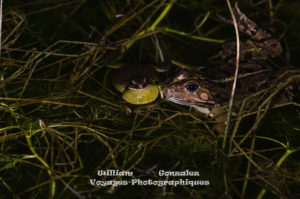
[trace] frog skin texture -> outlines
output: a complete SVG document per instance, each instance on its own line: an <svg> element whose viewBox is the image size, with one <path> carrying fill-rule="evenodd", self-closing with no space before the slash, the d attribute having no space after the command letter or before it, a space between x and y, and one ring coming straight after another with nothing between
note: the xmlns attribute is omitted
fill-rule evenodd
<svg viewBox="0 0 300 199"><path fill-rule="evenodd" d="M211 71L199 73L193 71L183 70L179 71L174 77L166 80L164 89L165 99L174 103L193 107L205 114L211 116L217 116L214 112L215 108L219 106L227 105L230 97L232 85L232 78L235 68L236 46L236 42L230 42L223 45L223 48L220 52L221 57L226 63ZM238 77L234 106L239 107L243 100L248 96L269 87L274 81L279 76L291 68L285 67L275 70L265 63L267 59L279 56L282 52L282 48L280 42L271 35L259 27L243 13L240 10L236 4L235 9L235 13L238 24L239 31L246 33L251 39L241 42L240 67L240 74ZM287 86L276 98L276 103L284 103L292 100L294 89L299 91L300 80L298 79L295 84ZM283 82L292 75L300 75L300 70L296 70L281 79L277 84ZM219 16L221 20L232 24L232 21Z"/></svg>

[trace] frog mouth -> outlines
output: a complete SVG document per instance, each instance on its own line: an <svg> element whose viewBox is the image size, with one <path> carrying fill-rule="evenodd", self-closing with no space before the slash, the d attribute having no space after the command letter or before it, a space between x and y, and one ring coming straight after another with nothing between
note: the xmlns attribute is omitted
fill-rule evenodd
<svg viewBox="0 0 300 199"><path fill-rule="evenodd" d="M150 89L148 88L152 86L152 84L148 84L148 85L141 87L127 87L126 90L131 90L135 92L143 92L148 89Z"/></svg>
<svg viewBox="0 0 300 199"><path fill-rule="evenodd" d="M165 99L174 103L187 106L192 106L205 107L210 108L216 106L216 103L213 101L204 101L200 100L195 102L184 100L180 100L182 99L175 98L171 96L165 96Z"/></svg>

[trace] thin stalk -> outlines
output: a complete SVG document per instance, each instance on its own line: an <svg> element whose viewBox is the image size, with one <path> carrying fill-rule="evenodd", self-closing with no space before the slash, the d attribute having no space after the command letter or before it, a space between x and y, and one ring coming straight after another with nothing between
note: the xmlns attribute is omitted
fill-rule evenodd
<svg viewBox="0 0 300 199"><path fill-rule="evenodd" d="M236 57L236 64L234 81L232 87L231 97L229 103L229 109L228 111L226 124L224 136L223 141L222 148L225 149L226 143L230 122L231 114L233 103L235 93L237 78L238 76L239 64L240 48L239 35L237 23L229 0L227 0L227 4L232 17L233 22L236 36L236 46L237 50ZM225 191L225 195L229 194L228 187L227 177L225 171L225 165L223 165L224 179Z"/></svg>
<svg viewBox="0 0 300 199"><path fill-rule="evenodd" d="M274 24L274 11L273 4L272 0L268 0L269 8L270 22L272 24Z"/></svg>
<svg viewBox="0 0 300 199"><path fill-rule="evenodd" d="M203 37L194 35L192 35L189 33L187 33L176 30L166 27L161 29L165 32L168 32L176 34L187 37L198 40L209 42L219 43L223 43L227 40L212 39L212 38Z"/></svg>
<svg viewBox="0 0 300 199"><path fill-rule="evenodd" d="M230 98L228 111L226 125L224 137L223 142L223 146L222 144L223 149L224 149L226 145L226 141L228 133L230 122L232 109L235 93L237 80L239 68L240 47L239 34L238 30L238 26L229 0L227 0L227 4L231 14L235 30L236 38L236 64L234 81L232 87L231 97Z"/></svg>
<svg viewBox="0 0 300 199"><path fill-rule="evenodd" d="M196 29L200 29L204 24L207 20L210 14L210 12L207 12L203 19L196 27Z"/></svg>
<svg viewBox="0 0 300 199"><path fill-rule="evenodd" d="M137 36L139 36L144 35L144 34L149 32L154 31L157 26L164 18L172 7L176 0L171 0L161 13L158 17L152 24L150 27L145 30L142 31L137 34ZM130 48L134 43L135 42L131 42L129 43L125 46L126 47L122 49L122 53L124 53L124 51Z"/></svg>
<svg viewBox="0 0 300 199"><path fill-rule="evenodd" d="M2 12L3 0L0 0L0 56L1 54L1 50L2 46L1 44L2 38L1 40L2 36L2 15L3 17Z"/></svg>
<svg viewBox="0 0 300 199"><path fill-rule="evenodd" d="M287 149L283 156L280 158L276 164L276 167L279 168L283 162L287 159L289 155L296 151L297 150L293 150ZM267 188L263 188L260 192L256 198L257 199L262 199L267 190L265 189Z"/></svg>
<svg viewBox="0 0 300 199"><path fill-rule="evenodd" d="M47 170L47 172L50 178L51 182L50 198L54 198L56 186L55 180L53 176L53 174L50 168L50 167L44 159L38 155L38 154L35 150L31 140L31 133L27 133L26 129L25 131L24 129L25 139L26 137L27 144L30 150L35 157Z"/></svg>
<svg viewBox="0 0 300 199"><path fill-rule="evenodd" d="M154 22L147 30L148 31L153 31L156 27L167 14L172 7L176 0L171 0L169 4L168 4L160 15Z"/></svg>

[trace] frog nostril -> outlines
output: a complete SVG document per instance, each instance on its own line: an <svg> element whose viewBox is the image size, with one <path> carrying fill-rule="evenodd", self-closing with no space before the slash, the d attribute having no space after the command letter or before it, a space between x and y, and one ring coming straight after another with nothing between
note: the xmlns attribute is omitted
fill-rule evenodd
<svg viewBox="0 0 300 199"><path fill-rule="evenodd" d="M177 76L180 72L181 71L184 69L180 68L176 68L175 73Z"/></svg>

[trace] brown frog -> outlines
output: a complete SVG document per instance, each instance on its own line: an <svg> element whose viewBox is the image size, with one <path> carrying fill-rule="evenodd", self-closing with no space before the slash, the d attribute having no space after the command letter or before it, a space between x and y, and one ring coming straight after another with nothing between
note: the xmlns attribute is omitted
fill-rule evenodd
<svg viewBox="0 0 300 199"><path fill-rule="evenodd" d="M240 42L240 61L243 62L264 64L264 63L269 57L273 58L279 56L282 52L282 48L280 42L271 35L271 34L259 27L250 19L243 13L240 10L236 2L235 7L235 18L237 19L238 27L239 31L246 33L251 38L247 40ZM221 50L220 54L223 59L227 60L228 63L235 63L236 51L236 42L228 42L223 46L223 50ZM227 23L233 24L233 21L225 18L219 15L218 16L221 20ZM253 63L251 66L253 67Z"/></svg>
<svg viewBox="0 0 300 199"><path fill-rule="evenodd" d="M202 76L201 74L197 73L193 73L190 71L184 69L179 71L175 77L167 80L163 88L164 98L167 100L177 104L190 106L195 108L199 111L205 114L212 116L211 111L211 107L219 106L215 100L213 89L213 84Z"/></svg>
<svg viewBox="0 0 300 199"><path fill-rule="evenodd" d="M255 23L242 13L236 5L235 8L235 13L237 16L239 30L246 33L251 36L251 40L241 43L241 57L240 70L241 72L238 78L235 101L235 107L238 107L246 97L270 86L274 79L288 69L286 68L275 71L263 63L267 58L277 56L283 51L279 41L275 39L268 33L258 27ZM214 75L185 70L181 70L176 75L176 76L167 80L163 89L165 99L174 103L193 107L204 114L215 117L217 121L222 119L218 115L224 115L225 112L222 113L218 107L223 105L227 105L230 97L233 77L229 77L221 79L213 78ZM224 76L233 74L235 59L235 42L231 42L224 45L223 49L221 52L223 58L229 62L218 68L218 73ZM290 85L282 93L279 101L282 103L291 100L291 93L289 90L296 88ZM290 75L281 78L281 83L289 77ZM296 71L291 74L296 74L300 75L300 70ZM230 22L229 20L222 18L223 21ZM280 81L276 83L280 84Z"/></svg>
<svg viewBox="0 0 300 199"><path fill-rule="evenodd" d="M163 88L164 98L169 101L182 105L190 106L195 108L199 111L210 116L215 116L216 107L227 105L230 97L232 81L231 78L220 80L215 80L204 77L203 74L196 73L192 71L184 70L180 70L174 78L168 80ZM238 108L246 97L258 92L269 87L272 83L281 84L288 78L294 75L300 75L300 70L289 70L287 68L276 71L262 70L251 73L247 73L239 75L238 84L235 97L235 106ZM295 85L289 85L276 99L276 103L282 103L290 101L292 98L292 90L300 90L299 80ZM274 80L286 71L288 73L283 76L275 83Z"/></svg>

